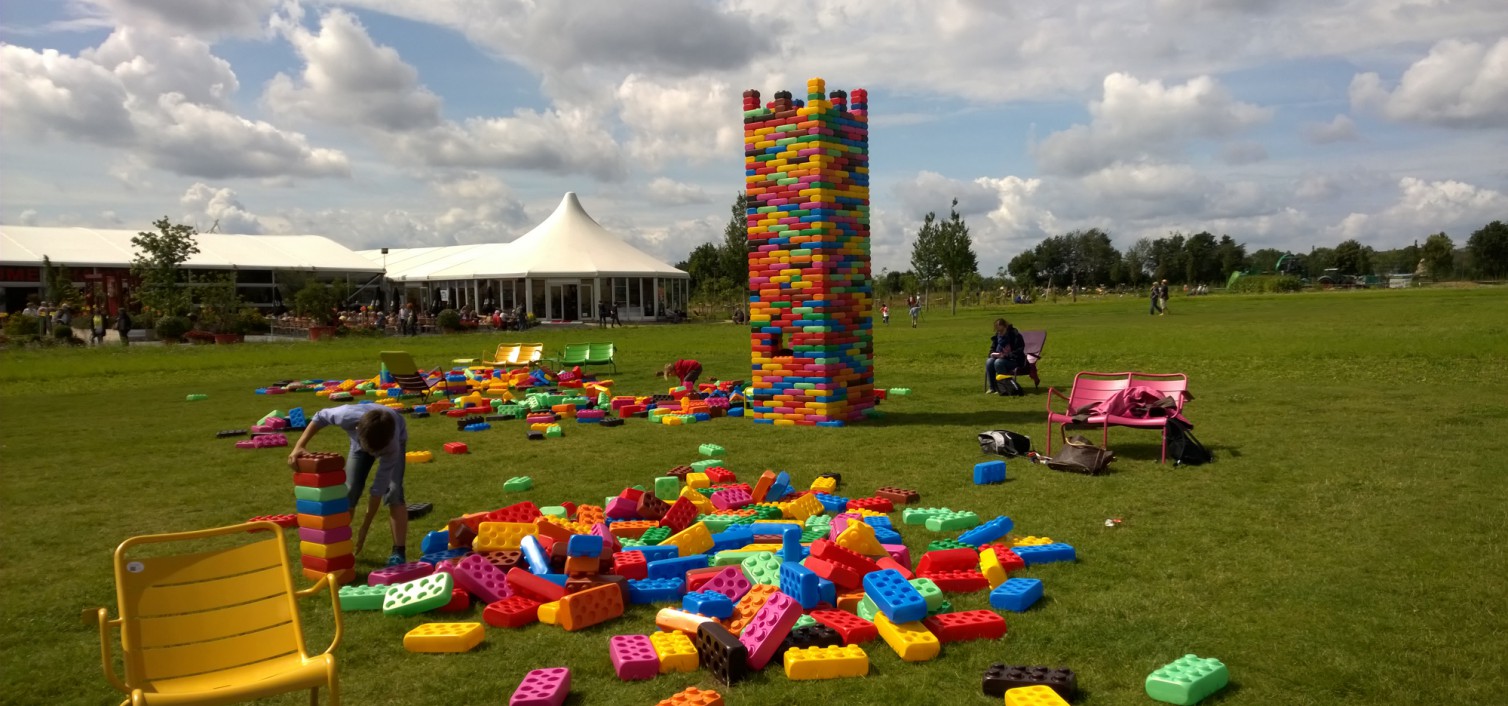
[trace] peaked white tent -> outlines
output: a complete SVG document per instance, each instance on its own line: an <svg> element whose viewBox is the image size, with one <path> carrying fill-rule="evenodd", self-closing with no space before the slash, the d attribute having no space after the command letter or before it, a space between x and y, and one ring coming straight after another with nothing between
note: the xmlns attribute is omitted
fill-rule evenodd
<svg viewBox="0 0 1508 706"><path fill-rule="evenodd" d="M408 300L436 306L512 309L521 306L536 317L553 320L595 319L600 302L611 301L618 306L621 319L650 320L670 310L685 309L690 275L639 250L601 226L583 208L575 192L566 193L556 210L535 228L511 242L442 247L359 251L374 263L383 263L390 282L406 291Z"/></svg>

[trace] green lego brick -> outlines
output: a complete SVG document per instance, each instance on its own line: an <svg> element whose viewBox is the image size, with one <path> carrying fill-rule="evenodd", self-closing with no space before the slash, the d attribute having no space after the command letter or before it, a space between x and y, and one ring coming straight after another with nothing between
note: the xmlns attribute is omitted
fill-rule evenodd
<svg viewBox="0 0 1508 706"><path fill-rule="evenodd" d="M673 533L671 529L667 527L656 527L645 531L641 536L641 540L649 544L657 544L669 538Z"/></svg>
<svg viewBox="0 0 1508 706"><path fill-rule="evenodd" d="M954 612L953 604L947 600L942 600L935 610L929 609L928 616Z"/></svg>
<svg viewBox="0 0 1508 706"><path fill-rule="evenodd" d="M680 496L680 483L678 479L672 476L655 477L654 486L654 496L667 502L674 502Z"/></svg>
<svg viewBox="0 0 1508 706"><path fill-rule="evenodd" d="M566 508L562 506L548 506L540 508L540 514L547 516L560 518L564 519L569 517L569 514Z"/></svg>
<svg viewBox="0 0 1508 706"><path fill-rule="evenodd" d="M344 484L332 485L334 486L319 487L295 486L295 495L297 500L325 501L347 496L348 489Z"/></svg>
<svg viewBox="0 0 1508 706"><path fill-rule="evenodd" d="M700 454L707 457L715 459L721 458L726 455L726 451L724 447L716 444L707 443L700 445L699 450Z"/></svg>
<svg viewBox="0 0 1508 706"><path fill-rule="evenodd" d="M868 621L873 622L875 617L879 612L877 605L866 595L860 602L856 610L856 614L861 618Z"/></svg>
<svg viewBox="0 0 1508 706"><path fill-rule="evenodd" d="M916 578L908 581L921 595L927 604L929 613L937 610L941 607L945 600L942 590L929 578Z"/></svg>
<svg viewBox="0 0 1508 706"><path fill-rule="evenodd" d="M928 544L925 550L927 552L941 550L964 548L973 549L978 549L975 545L965 543L949 538L934 540Z"/></svg>
<svg viewBox="0 0 1508 706"><path fill-rule="evenodd" d="M817 528L807 529L802 532L800 541L804 544L808 544L829 536L830 533L828 528Z"/></svg>
<svg viewBox="0 0 1508 706"><path fill-rule="evenodd" d="M889 388L887 394L894 396L907 396L911 394L911 390L908 388Z"/></svg>
<svg viewBox="0 0 1508 706"><path fill-rule="evenodd" d="M505 492L521 492L531 490L533 486L533 482L531 476L519 476L508 479L504 484L503 488Z"/></svg>
<svg viewBox="0 0 1508 706"><path fill-rule="evenodd" d="M436 609L445 605L450 601L454 584L450 573L437 573L416 580L389 586L384 598L382 608L385 615L410 616Z"/></svg>
<svg viewBox="0 0 1508 706"><path fill-rule="evenodd" d="M713 458L715 459L708 459L700 460L690 463L689 466L698 472L705 472L707 469L720 466L723 462L721 460Z"/></svg>
<svg viewBox="0 0 1508 706"><path fill-rule="evenodd" d="M954 512L950 509L945 507L927 507L923 508L905 508L902 512L903 525L925 525L926 521L934 516L951 513Z"/></svg>
<svg viewBox="0 0 1508 706"><path fill-rule="evenodd" d="M799 628L805 626L818 624L817 620L808 614L803 614L797 620L792 629Z"/></svg>
<svg viewBox="0 0 1508 706"><path fill-rule="evenodd" d="M805 524L806 529L830 529L833 521L832 517L828 515L812 515L806 519Z"/></svg>
<svg viewBox="0 0 1508 706"><path fill-rule="evenodd" d="M770 552L758 552L741 562L741 566L746 576L755 584L764 584L779 587L779 574L781 561Z"/></svg>
<svg viewBox="0 0 1508 706"><path fill-rule="evenodd" d="M976 526L981 522L978 516L974 511L961 511L935 515L926 520L925 525L928 530L935 531L948 531L966 529Z"/></svg>
<svg viewBox="0 0 1508 706"><path fill-rule="evenodd" d="M755 514L756 519L772 520L778 520L783 518L784 514L778 507L766 506L757 506L750 508Z"/></svg>
<svg viewBox="0 0 1508 706"><path fill-rule="evenodd" d="M1223 688L1228 684L1229 676L1227 668L1220 660L1212 658L1201 658L1193 654L1188 654L1154 671L1147 678L1145 684L1146 693L1152 699L1181 706L1191 706Z"/></svg>
<svg viewBox="0 0 1508 706"><path fill-rule="evenodd" d="M706 487L694 489L705 497L711 498L710 497L721 489L716 488Z"/></svg>
<svg viewBox="0 0 1508 706"><path fill-rule="evenodd" d="M724 550L716 553L713 558L713 566L741 565L743 561L762 552L755 552L736 550Z"/></svg>
<svg viewBox="0 0 1508 706"><path fill-rule="evenodd" d="M379 610L383 608L384 597L389 586L384 585L372 586L356 584L341 586L339 593L339 604L341 609L347 611Z"/></svg>
<svg viewBox="0 0 1508 706"><path fill-rule="evenodd" d="M624 537L619 539L619 543L622 547L647 546L653 543L644 541L640 539Z"/></svg>
<svg viewBox="0 0 1508 706"><path fill-rule="evenodd" d="M559 424L551 424L545 429L545 438L564 438L563 428Z"/></svg>
<svg viewBox="0 0 1508 706"><path fill-rule="evenodd" d="M705 524L710 533L716 534L723 531L732 524L734 517L727 515L708 515L704 514L697 517L697 521Z"/></svg>

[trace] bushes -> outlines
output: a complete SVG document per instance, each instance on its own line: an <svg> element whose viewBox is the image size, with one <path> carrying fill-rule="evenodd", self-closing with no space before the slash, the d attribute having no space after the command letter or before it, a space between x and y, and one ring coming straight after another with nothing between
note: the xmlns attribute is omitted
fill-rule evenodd
<svg viewBox="0 0 1508 706"><path fill-rule="evenodd" d="M191 324L186 318L178 316L164 316L156 321L154 329L158 337L165 341L178 341L191 329Z"/></svg>
<svg viewBox="0 0 1508 706"><path fill-rule="evenodd" d="M23 338L39 336L41 332L41 322L38 317L21 314L14 314L7 318L4 329L6 336L14 338Z"/></svg>
<svg viewBox="0 0 1508 706"><path fill-rule="evenodd" d="M1296 277L1284 275L1250 275L1240 277L1228 287L1228 291L1232 293L1261 294L1296 292L1302 288L1302 282Z"/></svg>
<svg viewBox="0 0 1508 706"><path fill-rule="evenodd" d="M460 315L456 310L447 308L441 311L436 318L436 325L443 331L451 333L462 331L463 327Z"/></svg>

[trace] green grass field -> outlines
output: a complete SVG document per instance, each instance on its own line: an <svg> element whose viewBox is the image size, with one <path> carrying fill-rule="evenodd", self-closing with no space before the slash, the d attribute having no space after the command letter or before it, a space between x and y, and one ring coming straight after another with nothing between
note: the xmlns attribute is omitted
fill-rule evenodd
<svg viewBox="0 0 1508 706"><path fill-rule="evenodd" d="M982 361L995 311L929 312L915 331L900 318L875 333L877 382L915 392L883 404L884 419L844 429L771 428L733 419L675 428L635 420L619 430L567 425L567 438L527 444L519 421L483 434L457 434L448 417L412 421L410 448L436 450L438 461L408 470L408 499L435 503L435 514L413 524L409 546L451 516L515 502L595 501L695 458L701 442L727 446L729 467L748 480L764 468L788 469L802 487L822 471L842 472L845 494L858 497L890 483L918 489L924 503L1014 517L1017 535L1045 535L1077 546L1079 561L1025 571L1044 580L1047 598L1027 614L1006 614L1011 633L1002 641L951 644L930 664L903 663L881 642L868 644L872 669L866 679L792 683L775 667L723 692L729 704L809 703L984 704L979 677L990 663L1066 665L1078 672L1084 705L1149 703L1141 684L1151 670L1189 652L1226 661L1233 684L1208 702L1235 705L1504 703L1508 595L1508 290L1478 289L1175 299L1171 316L1150 319L1140 298L1009 308L1021 329L1047 328L1042 389L1011 400L980 395ZM16 351L0 354L0 469L4 549L0 569L4 702L18 704L112 704L120 700L101 676L96 635L77 620L84 608L114 605L111 551L128 536L228 525L262 514L293 511L284 450L236 450L214 432L245 427L273 408L322 406L314 396L256 397L252 388L283 378L372 376L380 348L407 348L423 366L480 354L499 339L468 336L207 347ZM653 630L653 609L638 606L623 618L576 634L540 624L521 630L488 629L484 646L464 656L410 655L400 646L403 633L427 619L348 613L339 659L346 704L502 704L528 669L564 665L573 668L573 703L650 704L692 684L715 687L704 671L623 685L614 678L606 653L609 635ZM1077 370L1187 372L1196 397L1187 412L1218 461L1196 469L1159 466L1155 431L1112 430L1116 473L1091 479L1012 461L1005 485L976 487L970 481L978 431L1006 427L1044 443L1045 386L1067 387ZM747 377L747 337L732 324L529 333L555 347L567 340L614 340L620 349L619 392L646 393L663 386L652 370L674 357L697 357L712 377ZM304 602L311 650L323 650L330 624L326 601ZM387 556L385 529L379 523L358 567L369 571ZM533 492L504 496L501 481L525 473L536 479ZM903 527L913 554L941 534ZM472 444L469 457L442 456L439 445L460 438ZM981 593L952 598L958 610L988 606ZM345 439L326 431L315 446L343 452ZM208 393L208 401L185 403L186 393Z"/></svg>

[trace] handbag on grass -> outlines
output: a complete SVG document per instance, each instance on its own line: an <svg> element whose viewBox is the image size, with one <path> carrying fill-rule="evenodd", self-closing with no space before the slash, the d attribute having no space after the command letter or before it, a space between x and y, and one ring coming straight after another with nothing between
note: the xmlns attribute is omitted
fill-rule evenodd
<svg viewBox="0 0 1508 706"><path fill-rule="evenodd" d="M1053 457L1041 460L1045 465L1054 470L1092 475L1097 475L1107 470L1109 464L1115 460L1115 454L1107 449L1096 446L1082 436L1077 435L1066 438L1066 445L1060 453Z"/></svg>

